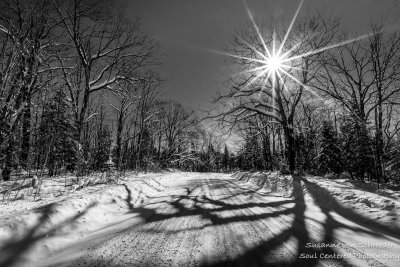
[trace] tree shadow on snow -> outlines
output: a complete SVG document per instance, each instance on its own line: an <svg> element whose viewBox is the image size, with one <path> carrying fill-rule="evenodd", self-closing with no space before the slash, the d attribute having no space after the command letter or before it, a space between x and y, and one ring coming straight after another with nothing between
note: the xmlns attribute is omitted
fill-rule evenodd
<svg viewBox="0 0 400 267"><path fill-rule="evenodd" d="M56 211L55 207L59 204L55 203L51 203L35 210L39 215L38 222L25 234L22 237L8 241L1 245L0 250L0 266L4 267L18 265L19 262L24 260L24 254L34 247L38 242L54 236L64 227L72 225L76 221L87 213L97 203L92 203L84 208L84 209L77 214L62 221L51 227L46 229L46 227L50 222L52 216Z"/></svg>
<svg viewBox="0 0 400 267"><path fill-rule="evenodd" d="M290 227L282 229L279 233L271 233L270 237L255 243L231 258L217 259L210 262L203 262L201 266L316 266L321 263L319 258L302 259L301 255L334 255L339 252L332 247L318 248L306 246L316 240L312 238L315 231L319 232L320 237L318 243L344 245L335 238L335 230L340 229L350 230L355 233L367 234L373 237L388 237L400 238L400 234L388 227L378 222L365 217L349 208L342 206L335 198L331 196L329 191L302 177L293 177L293 195L289 198L281 198L274 202L265 202L264 194L259 194L260 198L247 201L246 197L257 192L246 187L241 186L228 180L212 179L191 182L185 187L180 188L182 194L172 195L170 200L163 200L159 202L173 208L171 213L164 213L148 207L136 208L132 205L132 192L125 186L128 193L126 201L132 213L138 213L143 219L145 225L151 226L152 223L191 216L199 216L207 223L192 228L189 224L182 229L174 230L147 227L140 232L150 232L156 234L167 234L173 238L174 234L189 231L200 231L205 228L210 227L225 226L240 222L258 222L271 218L293 218L285 223ZM316 226L312 223L313 219L305 215L309 202L305 200L308 196L312 198L315 206L319 208L325 219ZM93 259L87 264L93 266L119 266L116 262L104 262L100 259ZM345 259L335 258L330 260L331 265L348 266L352 265ZM287 243L294 239L298 240L294 250L286 248ZM277 258L274 253L282 248L290 253ZM374 259L368 259L369 263L380 266L382 264ZM337 219L337 214L350 222L344 223ZM232 216L227 217L220 214L232 210ZM349 247L348 252L359 253L355 248ZM252 207L262 212L252 213ZM143 265L156 266L150 262ZM251 223L243 227L254 227ZM202 188L210 188L203 192ZM270 231L267 227L262 231ZM242 197L241 201L236 197Z"/></svg>

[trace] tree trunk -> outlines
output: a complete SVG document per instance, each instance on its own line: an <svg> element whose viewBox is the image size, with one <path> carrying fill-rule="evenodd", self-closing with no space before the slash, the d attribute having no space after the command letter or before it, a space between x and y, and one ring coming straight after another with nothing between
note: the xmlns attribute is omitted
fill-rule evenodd
<svg viewBox="0 0 400 267"><path fill-rule="evenodd" d="M117 133L116 148L117 166L116 166L118 171L120 171L121 164L122 160L121 153L122 139L123 121L123 116L122 107L118 119Z"/></svg>
<svg viewBox="0 0 400 267"><path fill-rule="evenodd" d="M271 156L270 139L269 140L270 136L266 133L265 134L263 137L263 146L264 160L264 164L266 169L270 170L272 169L271 160L272 157Z"/></svg>
<svg viewBox="0 0 400 267"><path fill-rule="evenodd" d="M29 94L28 93L26 101L26 105L23 116L22 127L22 133L21 154L21 158L20 162L26 171L29 166L29 161L30 143L30 139L31 117L31 95Z"/></svg>
<svg viewBox="0 0 400 267"><path fill-rule="evenodd" d="M13 163L13 155L14 141L14 137L11 137L7 148L5 152L6 153L4 165L2 171L2 177L4 181L9 181L11 177L10 177L12 165Z"/></svg>
<svg viewBox="0 0 400 267"><path fill-rule="evenodd" d="M375 172L376 178L378 183L380 183L382 177L384 181L385 180L383 170L383 153L384 155L383 148L383 121L382 100L382 94L381 90L378 90L378 104L377 109L375 114L376 120L376 129L375 140L376 160L375 165L376 163Z"/></svg>
<svg viewBox="0 0 400 267"><path fill-rule="evenodd" d="M287 165L288 163L290 173L293 174L295 169L295 160L296 156L295 145L295 141L293 128L289 125L286 125L284 128L285 137L286 141L286 149Z"/></svg>
<svg viewBox="0 0 400 267"><path fill-rule="evenodd" d="M12 134L16 132L17 124L16 122L13 126L6 130L10 131L8 133L9 138L7 147L4 152L4 160L2 172L2 177L4 181L9 181L11 177L11 171L13 167L14 161L14 153L16 145L15 142L15 135Z"/></svg>

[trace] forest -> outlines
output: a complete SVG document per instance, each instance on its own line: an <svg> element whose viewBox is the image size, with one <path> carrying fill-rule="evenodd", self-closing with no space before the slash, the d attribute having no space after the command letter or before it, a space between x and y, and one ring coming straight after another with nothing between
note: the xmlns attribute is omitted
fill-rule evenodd
<svg viewBox="0 0 400 267"><path fill-rule="evenodd" d="M163 77L156 71L163 58L162 47L143 29L140 21L127 18L118 2L87 0L62 1L58 0L3 0L0 4L0 165L2 180L7 181L15 175L24 174L45 177L70 172L80 176L112 167L119 173L127 170L144 171L158 171L169 168L205 172L228 172L241 169L253 171L276 170L286 173L325 175L333 178L347 174L351 179L381 183L400 183L400 177L400 30L386 30L385 22L372 23L368 33L362 36L347 32L337 18L320 14L301 18L294 24L289 35L284 29L265 27L261 29L249 27L237 31L228 47L229 57L225 62L241 72L223 78L227 81L214 101L215 111L201 114L173 100L167 99L162 94ZM284 69L286 75L272 74L265 79L253 69L260 70L260 52L266 44L275 44L275 39L290 58ZM222 129L219 134L209 127L210 122ZM231 138L236 146L228 145Z"/></svg>

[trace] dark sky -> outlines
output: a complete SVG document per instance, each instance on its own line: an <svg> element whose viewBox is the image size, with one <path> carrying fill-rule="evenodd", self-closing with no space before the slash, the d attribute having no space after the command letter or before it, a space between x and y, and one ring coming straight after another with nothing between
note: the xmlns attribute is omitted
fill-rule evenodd
<svg viewBox="0 0 400 267"><path fill-rule="evenodd" d="M167 97L178 100L183 104L198 109L207 105L218 89L218 81L228 73L222 57L193 47L221 50L229 44L229 40L233 35L234 30L246 26L249 20L242 0L129 0L129 13L132 17L141 16L144 29L157 39L166 55L160 72L167 80L164 84L164 91ZM395 0L305 0L300 15L317 10L329 11L334 15L340 17L348 29L365 31L371 19L375 20L387 16L389 11L392 17L400 16L393 8ZM247 0L247 3L257 22L270 22L272 19L289 22L301 0Z"/></svg>

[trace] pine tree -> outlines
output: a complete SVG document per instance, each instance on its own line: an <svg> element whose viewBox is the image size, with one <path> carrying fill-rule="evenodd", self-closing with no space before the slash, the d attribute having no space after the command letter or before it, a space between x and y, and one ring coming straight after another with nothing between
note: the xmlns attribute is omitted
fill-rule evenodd
<svg viewBox="0 0 400 267"><path fill-rule="evenodd" d="M374 166L373 158L373 154L371 144L371 140L368 134L368 130L365 122L363 122L353 116L346 116L341 126L342 137L343 155L344 160L346 163L346 168L350 173L351 175L355 175L358 179L363 180L365 173L370 171L372 165Z"/></svg>
<svg viewBox="0 0 400 267"><path fill-rule="evenodd" d="M261 147L258 140L257 136L251 133L249 133L246 137L245 144L241 152L243 157L242 160L242 167L246 170L260 170L264 169L263 159L263 155Z"/></svg>
<svg viewBox="0 0 400 267"><path fill-rule="evenodd" d="M228 149L226 144L225 144L223 157L222 160L222 166L226 172L227 171L229 170L230 161L230 157Z"/></svg>
<svg viewBox="0 0 400 267"><path fill-rule="evenodd" d="M111 148L112 141L111 136L111 132L107 126L103 126L98 130L97 137L97 142L96 147L94 153L94 157L93 168L97 170L101 169L103 168L105 163L109 160Z"/></svg>
<svg viewBox="0 0 400 267"><path fill-rule="evenodd" d="M147 170L148 166L152 162L154 154L155 154L154 147L154 141L152 137L151 133L148 127L144 127L142 131L141 137L141 141L140 146L141 152L139 155L140 166L145 169Z"/></svg>
<svg viewBox="0 0 400 267"><path fill-rule="evenodd" d="M318 165L318 170L322 173L332 172L338 174L343 170L342 161L342 155L337 136L331 121L324 121L321 128L319 144L320 151L317 157Z"/></svg>
<svg viewBox="0 0 400 267"><path fill-rule="evenodd" d="M37 161L42 165L46 165L49 171L49 176L53 175L56 168L73 165L76 159L75 138L76 136L75 131L76 129L72 119L71 109L63 91L59 90L52 99L50 99L44 108L41 121L38 132L39 132L38 145L40 150L39 154L42 157Z"/></svg>
<svg viewBox="0 0 400 267"><path fill-rule="evenodd" d="M215 151L213 146L211 142L209 142L207 152L207 167L208 171L212 171L215 170L215 164L216 160Z"/></svg>

